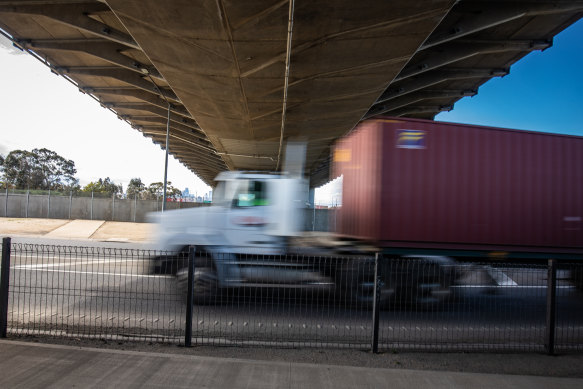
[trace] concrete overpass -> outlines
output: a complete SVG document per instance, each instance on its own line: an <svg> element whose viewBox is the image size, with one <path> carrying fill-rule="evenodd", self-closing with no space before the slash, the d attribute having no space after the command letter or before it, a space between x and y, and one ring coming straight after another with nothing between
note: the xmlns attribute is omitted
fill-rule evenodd
<svg viewBox="0 0 583 389"><path fill-rule="evenodd" d="M150 0L0 0L0 32L50 67L155 142L164 146L167 120L170 124L170 152L209 185L218 172L230 169L261 170L281 170L285 140L298 138L308 142L306 169L314 187L328 180L329 146L362 120L382 114L432 119L438 112L450 110L460 98L476 94L480 86L491 78L506 75L513 64L532 51L550 48L554 36L583 16L583 0L517 0L513 1L441 0L424 1L348 0L323 1L269 0L162 1Z"/></svg>

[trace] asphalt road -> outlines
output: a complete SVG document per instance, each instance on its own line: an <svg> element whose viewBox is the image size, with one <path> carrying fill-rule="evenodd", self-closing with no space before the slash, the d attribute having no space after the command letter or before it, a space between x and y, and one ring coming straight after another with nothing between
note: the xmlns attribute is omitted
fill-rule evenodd
<svg viewBox="0 0 583 389"><path fill-rule="evenodd" d="M139 244L19 238L11 266L11 291L9 305L9 325L11 333L63 335L73 337L89 337L107 334L115 338L128 339L153 338L182 343L184 334L185 306L173 276L149 275L149 245ZM382 349L506 349L542 350L544 346L546 303L546 269L506 268L486 269L494 277L494 284L482 284L484 268L473 268L462 283L454 286L452 299L438 308L431 308L406 305L389 307L381 312L379 338ZM372 324L370 311L354 309L325 295L308 294L300 290L286 291L246 291L226 297L221 304L195 307L193 319L193 341L198 344L242 344L255 345L276 344L290 347L326 345L365 348L370 344ZM557 344L565 348L583 344L583 296L565 280L560 280L558 289ZM92 247L72 249L64 246L86 246ZM34 251L25 243L35 243ZM62 247L54 249L55 242Z"/></svg>

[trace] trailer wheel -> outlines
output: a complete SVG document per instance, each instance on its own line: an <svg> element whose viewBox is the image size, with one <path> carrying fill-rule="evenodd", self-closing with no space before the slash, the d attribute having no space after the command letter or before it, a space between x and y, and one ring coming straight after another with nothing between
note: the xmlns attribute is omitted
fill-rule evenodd
<svg viewBox="0 0 583 389"><path fill-rule="evenodd" d="M438 307L450 298L451 292L449 283L445 283L440 277L425 277L417 280L416 292L413 303L422 308L431 308Z"/></svg>
<svg viewBox="0 0 583 389"><path fill-rule="evenodd" d="M194 274L194 289L193 302L197 305L207 305L216 304L219 300L219 295L218 278L215 269L211 267L203 267L201 268L196 268ZM188 285L188 268L178 270L177 275L178 288L186 304L187 301Z"/></svg>
<svg viewBox="0 0 583 389"><path fill-rule="evenodd" d="M424 263L422 272L417 274L411 287L412 296L410 302L420 309L430 309L442 307L444 303L450 299L451 295L451 285L452 283L451 276L448 271L437 264Z"/></svg>
<svg viewBox="0 0 583 389"><path fill-rule="evenodd" d="M341 259L342 263L336 268L336 293L340 300L350 306L355 308L367 310L373 306L374 294L374 262L367 258L359 258L357 259Z"/></svg>
<svg viewBox="0 0 583 389"><path fill-rule="evenodd" d="M571 281L576 288L580 291L583 292L583 265L582 265L578 263L577 264L573 264L571 268Z"/></svg>

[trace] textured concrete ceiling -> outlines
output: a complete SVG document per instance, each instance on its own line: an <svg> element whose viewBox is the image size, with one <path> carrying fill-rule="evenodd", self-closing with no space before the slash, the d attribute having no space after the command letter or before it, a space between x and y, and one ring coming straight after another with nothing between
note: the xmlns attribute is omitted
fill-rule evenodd
<svg viewBox="0 0 583 389"><path fill-rule="evenodd" d="M254 170L281 170L285 140L304 140L308 143L306 171L315 186L328 178L329 148L333 141L350 131L359 121L379 114L427 118L452 107L461 97L475 95L479 86L491 78L507 74L511 65L531 51L550 47L553 36L583 16L583 1L396 1L374 0L298 1L238 0L193 1L183 0L31 1L0 1L0 27L15 44L34 55L157 143L163 144L168 116L170 120L170 152L209 184L218 172L229 169Z"/></svg>

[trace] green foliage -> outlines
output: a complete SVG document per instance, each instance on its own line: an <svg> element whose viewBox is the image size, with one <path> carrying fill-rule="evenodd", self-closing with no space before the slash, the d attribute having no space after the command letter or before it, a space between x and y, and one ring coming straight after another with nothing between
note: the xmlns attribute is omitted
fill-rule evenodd
<svg viewBox="0 0 583 389"><path fill-rule="evenodd" d="M126 194L127 198L132 199L136 198L141 199L145 199L147 194L147 190L145 185L140 178L132 178L130 181L126 190Z"/></svg>
<svg viewBox="0 0 583 389"><path fill-rule="evenodd" d="M85 193L89 193L100 194L110 196L116 195L116 197L120 197L123 193L123 188L121 184L115 184L108 176L104 179L100 179L94 182L91 182L85 186L81 191Z"/></svg>
<svg viewBox="0 0 583 389"><path fill-rule="evenodd" d="M146 190L146 197L144 198L151 199L157 199L163 197L163 188L164 186L162 182L156 182L149 185ZM167 181L167 198L172 198L176 199L181 197L182 193L179 189L175 188L171 185L171 181Z"/></svg>
<svg viewBox="0 0 583 389"><path fill-rule="evenodd" d="M40 149L33 149L32 151L20 150L11 151L2 162L2 174L4 183L11 187L21 189L60 190L68 191L78 187L78 181L74 176L76 173L75 163L71 160L67 160L55 152L44 148Z"/></svg>

